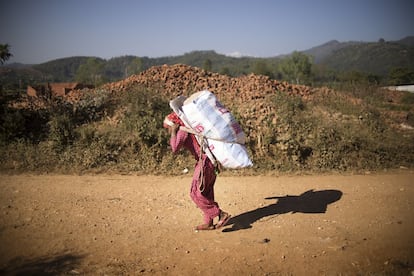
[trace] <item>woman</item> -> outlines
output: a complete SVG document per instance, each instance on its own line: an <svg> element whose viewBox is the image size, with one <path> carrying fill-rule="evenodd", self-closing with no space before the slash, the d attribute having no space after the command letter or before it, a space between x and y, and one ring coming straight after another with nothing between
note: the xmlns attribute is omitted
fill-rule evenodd
<svg viewBox="0 0 414 276"><path fill-rule="evenodd" d="M185 148L189 150L197 162L195 166L191 187L190 195L195 204L201 209L204 215L204 223L196 226L195 230L210 230L222 228L227 223L231 216L220 209L218 204L214 199L214 186L216 178L216 168L206 154L202 153L201 158L200 157L200 147L194 135L179 128L184 125L181 119L173 112L164 118L164 127L167 128L171 136L170 141L171 148L174 153L178 152L181 148ZM214 219L218 216L218 223L214 226Z"/></svg>

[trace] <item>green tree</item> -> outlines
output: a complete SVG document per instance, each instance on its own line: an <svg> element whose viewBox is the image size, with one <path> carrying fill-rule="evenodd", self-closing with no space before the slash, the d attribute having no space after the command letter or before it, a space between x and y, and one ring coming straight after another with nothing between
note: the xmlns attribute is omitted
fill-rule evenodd
<svg viewBox="0 0 414 276"><path fill-rule="evenodd" d="M363 84L367 82L367 77L365 73L359 71L353 70L349 71L346 71L338 73L338 80L342 82L342 83L355 84Z"/></svg>
<svg viewBox="0 0 414 276"><path fill-rule="evenodd" d="M284 59L280 64L280 71L282 72L286 79L297 84L302 84L310 80L311 75L312 71L312 63L310 57L302 53L296 51L289 57Z"/></svg>
<svg viewBox="0 0 414 276"><path fill-rule="evenodd" d="M13 56L10 52L9 47L11 47L7 44L0 44L0 64L4 64L4 62L8 60L11 56Z"/></svg>
<svg viewBox="0 0 414 276"><path fill-rule="evenodd" d="M103 60L96 58L91 57L84 64L80 65L76 73L75 77L76 81L89 84L93 84L96 86L103 84L104 80L104 69L105 63Z"/></svg>
<svg viewBox="0 0 414 276"><path fill-rule="evenodd" d="M272 74L268 67L266 62L263 60L258 60L254 65L253 69L253 73L257 74L258 75L263 75L267 76L272 77Z"/></svg>
<svg viewBox="0 0 414 276"><path fill-rule="evenodd" d="M137 57L136 57L126 66L125 71L125 77L128 77L132 75L140 73L142 70L142 62L141 58Z"/></svg>
<svg viewBox="0 0 414 276"><path fill-rule="evenodd" d="M211 71L212 69L212 61L210 59L206 59L205 61L204 59L203 68L203 69L207 71Z"/></svg>
<svg viewBox="0 0 414 276"><path fill-rule="evenodd" d="M231 73L229 68L227 67L222 67L220 70L220 74L225 75L231 76Z"/></svg>
<svg viewBox="0 0 414 276"><path fill-rule="evenodd" d="M414 83L414 71L411 70L407 68L403 68L399 67L398 68L394 68L390 70L389 77L388 77L390 86L391 85L395 85L408 84Z"/></svg>

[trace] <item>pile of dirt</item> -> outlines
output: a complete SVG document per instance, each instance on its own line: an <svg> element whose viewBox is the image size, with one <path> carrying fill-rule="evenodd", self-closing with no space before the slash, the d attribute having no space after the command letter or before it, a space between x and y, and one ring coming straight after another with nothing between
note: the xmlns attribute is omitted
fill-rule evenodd
<svg viewBox="0 0 414 276"><path fill-rule="evenodd" d="M295 85L284 82L273 80L266 76L252 74L239 77L231 77L217 73L209 72L199 68L181 64L171 65L155 66L137 75L133 75L121 81L107 84L103 87L115 92L123 91L128 89L133 85L139 84L148 87L160 87L166 94L166 96L172 97L184 94L186 95L203 90L209 90L215 93L218 97L224 101L229 99L244 102L257 99L265 98L266 95L278 92L283 92L295 95L299 95L306 99L310 99L314 93L318 92L321 88L313 88L302 85ZM323 88L324 92L330 92L329 89Z"/></svg>
<svg viewBox="0 0 414 276"><path fill-rule="evenodd" d="M266 76L253 74L236 77L232 77L207 71L203 69L182 64L166 65L152 67L147 70L119 81L106 84L99 88L93 89L87 89L89 92L98 91L102 89L114 93L121 93L126 91L137 85L152 89L159 89L169 100L179 95L189 95L195 92L203 90L209 90L216 94L221 101L228 107L244 105L242 113L247 117L258 119L259 123L264 116L272 113L272 107L269 105L268 96L281 92L291 95L296 95L305 100L312 100L315 95L336 92L327 88L314 88L303 85L295 85L284 81L274 80ZM27 97L29 98L13 105L20 108L37 106L39 108L43 108L42 99ZM81 90L72 90L62 98L69 102L76 102L80 100L86 89Z"/></svg>
<svg viewBox="0 0 414 276"><path fill-rule="evenodd" d="M195 92L203 90L208 90L216 94L219 99L231 110L237 109L241 118L244 120L244 124L254 132L257 126L262 124L266 121L275 127L277 123L273 104L268 97L279 93L283 93L300 96L303 100L312 100L314 96L329 93L335 93L335 91L325 88L314 88L303 85L296 85L281 81L271 79L267 76L251 74L238 77L232 77L211 72L202 69L181 64L171 65L155 66L137 75L133 75L123 80L107 84L102 87L106 90L109 90L114 93L120 93L126 91L132 87L139 85L153 89L158 88L169 100L179 95L183 95L187 96ZM257 136L255 132L250 134Z"/></svg>
<svg viewBox="0 0 414 276"><path fill-rule="evenodd" d="M182 64L170 65L154 66L145 71L122 80L106 84L92 91L104 90L116 94L125 92L137 86L141 86L151 90L157 89L168 99L172 99L179 95L187 96L197 91L208 90L216 94L222 103L232 111L236 110L244 121L246 127L250 128L255 132L256 126L266 124L273 126L278 125L276 112L270 98L278 93L282 93L294 96L298 96L305 102L323 98L328 95L355 106L361 106L362 100L326 87L313 87L302 85L297 85L282 81L271 79L267 76L251 74L238 77L232 77L208 71L203 69ZM407 121L407 112L400 113L393 112L385 117L392 119L387 124L398 127ZM74 90L67 94L65 99L70 102L80 101L86 90ZM401 99L402 92L392 91L385 91L388 102L397 105ZM254 137L257 133L251 133Z"/></svg>
<svg viewBox="0 0 414 276"><path fill-rule="evenodd" d="M290 156L300 155L301 149L298 149L297 132L304 137L308 135L305 130L293 130L291 122L287 122L282 119L287 114L281 114L281 110L275 110L282 102L275 105L275 96L280 94L297 97L304 102L319 102L318 106L328 97L333 98L342 105L361 106L361 99L324 87L311 87L303 85L297 85L282 81L271 79L267 76L251 74L238 77L229 76L207 71L203 69L182 64L155 66L137 75L133 75L121 81L106 84L102 88L110 93L116 94L125 92L139 86L152 90L156 89L169 100L181 95L188 96L197 91L208 90L216 94L220 101L234 113L237 113L239 119L248 135L248 141L259 155L266 155L269 150L268 146L270 137L274 137L275 133L284 134L274 142L275 150L280 150ZM359 123L356 115L349 120ZM318 115L325 117L327 113L323 111ZM389 125L396 124L390 121ZM289 155L286 151L291 151Z"/></svg>

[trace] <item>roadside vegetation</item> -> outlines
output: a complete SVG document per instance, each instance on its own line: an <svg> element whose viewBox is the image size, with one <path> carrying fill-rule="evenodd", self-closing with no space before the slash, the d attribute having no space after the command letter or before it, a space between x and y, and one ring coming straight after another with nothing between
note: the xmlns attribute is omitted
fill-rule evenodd
<svg viewBox="0 0 414 276"><path fill-rule="evenodd" d="M82 99L75 103L63 102L57 98L50 100L44 108L35 110L21 108L15 109L2 100L1 111L0 162L2 171L13 172L29 171L42 173L49 172L69 173L102 172L133 173L140 174L179 174L186 166L192 166L194 161L186 154L173 156L168 145L168 134L162 127L163 118L170 110L167 99L162 96L162 91L140 87L135 87L126 93L116 95L104 90L89 90L82 94ZM268 98L274 106L274 117L278 117L278 123L276 128L269 124L260 125L261 142L257 143L259 138L251 135L252 130L243 125L244 121L240 121L248 136L247 146L255 166L251 169L229 172L246 174L292 172L304 173L311 172L379 170L411 166L414 162L414 134L412 130L399 130L393 127L388 120L386 111L398 109L407 110L412 123L414 95L407 93L391 106L384 92L373 88L372 93L366 93L367 89L361 89L317 97L310 101L305 101L300 97L278 92ZM245 111L241 108L232 110L236 117ZM357 104L348 99L360 99ZM375 90L376 96L371 96Z"/></svg>

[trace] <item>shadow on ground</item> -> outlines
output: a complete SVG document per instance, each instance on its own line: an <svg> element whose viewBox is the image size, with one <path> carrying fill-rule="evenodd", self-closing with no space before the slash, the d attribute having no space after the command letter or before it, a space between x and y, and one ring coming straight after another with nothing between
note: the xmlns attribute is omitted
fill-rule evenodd
<svg viewBox="0 0 414 276"><path fill-rule="evenodd" d="M61 255L42 257L32 259L16 258L10 261L4 268L0 269L0 275L56 275L76 273L76 269L79 265L84 256L79 255L67 254L61 254Z"/></svg>
<svg viewBox="0 0 414 276"><path fill-rule="evenodd" d="M341 199L342 195L342 192L338 190L325 190L319 191L309 190L298 196L293 196L289 195L281 197L267 197L266 200L277 200L277 202L257 209L240 214L231 218L227 224L227 225L232 227L224 229L223 232L228 232L251 228L253 223L262 218L269 216L278 215L292 212L293 213L325 213L328 205Z"/></svg>

